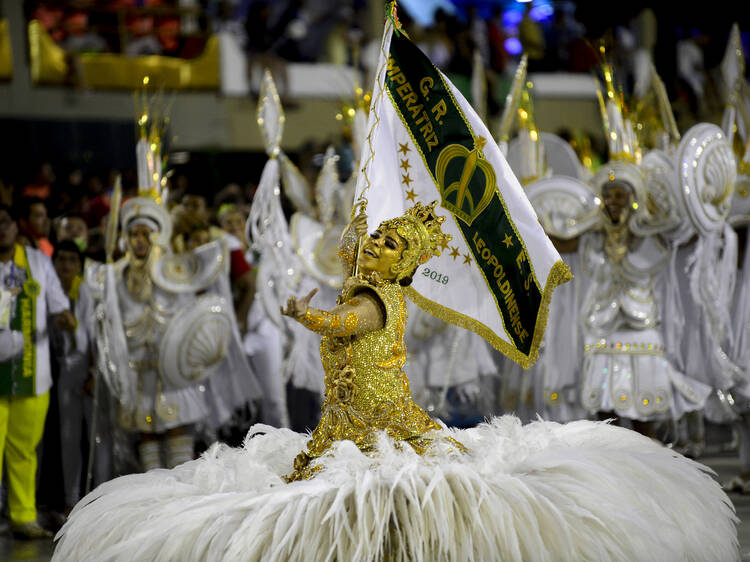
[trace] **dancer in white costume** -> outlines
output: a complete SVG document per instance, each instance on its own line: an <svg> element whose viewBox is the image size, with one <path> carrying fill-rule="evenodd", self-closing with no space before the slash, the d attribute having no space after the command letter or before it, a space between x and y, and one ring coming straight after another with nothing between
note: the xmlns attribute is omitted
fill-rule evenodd
<svg viewBox="0 0 750 562"><path fill-rule="evenodd" d="M601 195L600 231L585 234L580 243L582 272L590 282L582 310L585 341L585 353L581 397L583 406L591 413L613 412L632 421L637 430L653 436L656 420L679 420L684 413L701 411L711 390L709 386L678 371L669 357L680 353L680 338L675 336L675 298L669 299L663 287L671 287L672 295L677 289L673 251L670 265L670 246L675 247L683 237L682 226L690 226L693 213L703 212L716 198L711 195L721 184L721 174L700 176L705 165L723 169L724 140L719 136L691 129L676 152L671 140L679 139L668 105L664 108L665 121L662 125L665 150L654 149L643 156L630 119L615 89L611 67L603 65L607 93L599 96L611 159L593 180ZM651 83L666 103L663 85L654 70ZM680 198L681 193L706 192L700 199L685 203ZM707 245L702 260L707 263L716 257Z"/></svg>
<svg viewBox="0 0 750 562"><path fill-rule="evenodd" d="M127 200L121 212L129 250L125 258L111 265L89 265L87 280L98 303L97 347L101 373L119 402L118 422L122 429L140 434L139 449L142 469L164 466L161 459L163 446L166 466L174 466L193 457L193 439L188 425L205 420L214 428L228 419L234 408L258 394L244 355L239 350L239 340L231 321L233 317L226 273L226 251L218 241L185 255L159 254L169 235L169 217L160 205L145 196ZM180 340L190 342L188 355L181 354ZM197 291L208 293L198 300Z"/></svg>
<svg viewBox="0 0 750 562"><path fill-rule="evenodd" d="M745 373L750 373L750 253L748 246L750 239L750 86L745 77L745 62L738 25L736 23L732 28L722 64L722 72L727 104L723 120L723 130L732 141L737 161L737 178L735 183L732 209L728 220L745 239L744 252L738 264L737 280L732 319L734 332L729 352L731 358ZM750 383L745 383L717 394L733 416L739 439L740 472L725 484L725 489L750 495Z"/></svg>
<svg viewBox="0 0 750 562"><path fill-rule="evenodd" d="M403 368L405 308L401 285L427 255L438 254L443 236L432 206L418 206L385 223L361 247L358 276L348 277L338 307L326 312L306 306L311 296L289 301L284 312L324 337L321 353L327 372L323 419L311 436L256 425L240 450L216 445L199 459L172 469L122 477L101 486L80 502L58 535L54 560L383 560L738 560L738 550L733 507L705 468L629 430L595 422L538 422L523 426L510 415L462 432L441 427L412 401ZM357 243L351 228L342 248L351 256Z"/></svg>
<svg viewBox="0 0 750 562"><path fill-rule="evenodd" d="M174 254L169 251L172 228L170 216L160 202L163 191L161 156L164 123L153 115L157 112L144 106L141 124L141 137L137 144L139 196L128 200L119 210L120 192L116 186L107 233L110 263L120 215L126 254L115 263L90 264L86 272L86 280L96 303L96 346L99 372L118 401L117 418L121 429L137 438L141 468L146 470L163 466L173 467L194 457L192 424L204 420L214 429L229 419L234 409L260 394L240 345L228 279L228 251L223 241L216 241L184 254Z"/></svg>
<svg viewBox="0 0 750 562"><path fill-rule="evenodd" d="M583 311L585 355L581 393L582 404L589 412L614 412L630 420L647 421L669 417L677 420L684 412L701 409L711 388L691 380L676 371L667 359L660 327L660 314L654 287L668 257L667 251L655 237L637 238L632 236L627 222L634 203L641 201L630 186L639 180L637 176L629 178L614 172L613 180L603 186L604 233L593 233L586 236L581 243L583 273L591 280Z"/></svg>
<svg viewBox="0 0 750 562"><path fill-rule="evenodd" d="M341 184L337 171L338 157L332 148L327 148L314 189L280 147L285 117L272 77L268 70L263 77L261 89L261 102L258 107L258 121L269 158L257 190L247 223L247 238L260 255L258 297L252 312L253 322L261 321L269 333L276 327L284 358L279 380L290 384L293 390L301 390L304 403L322 400L324 372L318 358L320 336L282 318L278 311L287 293L306 293L316 287L320 290L317 298L325 306L334 306L344 277L336 254L338 237L349 219L356 175ZM352 125L354 159L358 162L365 118L361 108L356 110ZM317 415L295 411L289 413L293 427L305 427L317 422ZM282 209L280 197L282 189L296 210L288 225Z"/></svg>

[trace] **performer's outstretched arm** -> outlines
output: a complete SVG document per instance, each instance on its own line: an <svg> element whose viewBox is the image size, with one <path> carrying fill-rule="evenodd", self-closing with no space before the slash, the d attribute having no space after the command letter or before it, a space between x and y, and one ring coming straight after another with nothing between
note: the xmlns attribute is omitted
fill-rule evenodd
<svg viewBox="0 0 750 562"><path fill-rule="evenodd" d="M322 335L340 337L358 335L381 329L385 326L385 311L381 302L374 292L364 291L328 311L309 307L308 303L317 291L317 288L306 296L299 299L292 297L288 299L286 307L281 309L282 314L289 316L299 322L312 331Z"/></svg>

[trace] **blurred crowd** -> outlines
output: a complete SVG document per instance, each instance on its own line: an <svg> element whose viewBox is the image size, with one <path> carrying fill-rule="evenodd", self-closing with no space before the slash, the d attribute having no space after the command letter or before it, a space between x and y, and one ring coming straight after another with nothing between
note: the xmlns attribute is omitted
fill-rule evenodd
<svg viewBox="0 0 750 562"><path fill-rule="evenodd" d="M618 6L604 14L590 2L553 2L454 3L431 11L409 1L400 8L400 20L412 39L466 93L472 72L476 72L474 53L478 52L487 82L487 108L490 118L500 113L520 53L529 55L529 72L593 73L600 62L599 47L605 45L608 58L615 62L626 95L636 94L646 79L650 61L654 61L674 103L677 117L685 127L699 120L711 120L722 107L718 88L719 64L730 22L719 24L708 13L702 21L689 21L665 5L650 7L635 3ZM380 36L374 36L368 23L373 11L366 0L122 0L107 2L100 0L29 0L25 3L26 19L36 19L67 54L110 52L131 55L164 55L191 59L201 53L209 35L224 31L233 35L247 56L249 69L271 68L283 98L286 88L286 62L323 62L360 67L370 79L377 60Z"/></svg>
<svg viewBox="0 0 750 562"><path fill-rule="evenodd" d="M237 34L250 56L273 55L289 61L323 61L342 48L334 44L340 31L354 40L361 35L360 24L367 3L361 0L343 2L327 1L284 0L271 2L266 0L79 0L71 1L46 0L33 0L25 2L26 19L36 19L57 44L70 53L90 53L111 52L129 55L161 55L189 58L199 55L208 35L225 29Z"/></svg>

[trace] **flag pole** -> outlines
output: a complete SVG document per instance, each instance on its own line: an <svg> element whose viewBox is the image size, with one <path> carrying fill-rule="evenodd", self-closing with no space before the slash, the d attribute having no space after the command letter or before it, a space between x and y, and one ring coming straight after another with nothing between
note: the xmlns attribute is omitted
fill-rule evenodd
<svg viewBox="0 0 750 562"><path fill-rule="evenodd" d="M93 391L91 421L89 432L89 445L86 472L85 491L86 495L90 492L93 478L93 468L97 446L98 414L100 392L99 388L100 382L99 370L95 367L93 371ZM109 266L113 263L116 246L120 207L122 196L122 185L121 176L117 174L110 203L110 210L105 235L105 244L106 262Z"/></svg>
<svg viewBox="0 0 750 562"><path fill-rule="evenodd" d="M366 142L369 148L367 161L362 165L360 172L364 177L366 183L353 205L350 217L352 221L360 212L367 216L367 205L368 201L364 194L370 186L367 170L369 163L373 157L372 138L374 131L377 127L379 122L375 109L376 104L383 93L383 88L380 82L380 77L387 63L385 58L375 74L375 83L373 87L368 120L369 127ZM405 33L397 17L397 0L392 0L385 5L385 12L386 20L381 45L381 53L385 55L383 46L388 35L390 23L395 33ZM356 277L359 273L358 257L360 253L364 237L359 236L354 258L355 262L353 272ZM375 85L381 85L379 94L375 95Z"/></svg>

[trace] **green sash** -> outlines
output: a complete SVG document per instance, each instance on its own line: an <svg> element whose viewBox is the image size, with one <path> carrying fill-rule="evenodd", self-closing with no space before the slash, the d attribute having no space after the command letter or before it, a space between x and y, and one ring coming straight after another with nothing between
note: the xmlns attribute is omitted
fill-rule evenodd
<svg viewBox="0 0 750 562"><path fill-rule="evenodd" d="M26 278L21 291L16 297L16 307L11 319L10 326L11 330L19 331L23 334L24 344L22 356L5 362L0 362L0 396L34 396L36 392L35 376L36 372L36 300L42 291L38 282L33 279L25 248L16 244L14 258L14 269L26 272Z"/></svg>

